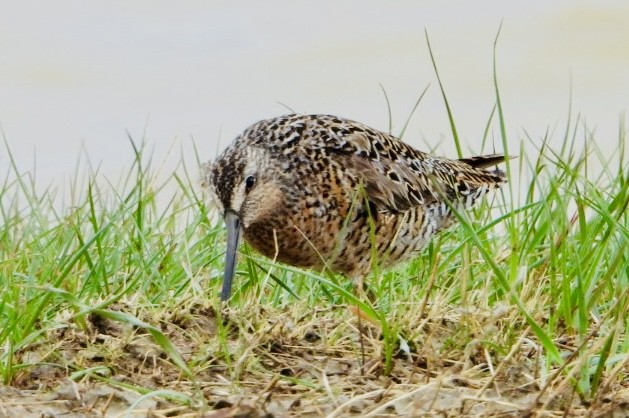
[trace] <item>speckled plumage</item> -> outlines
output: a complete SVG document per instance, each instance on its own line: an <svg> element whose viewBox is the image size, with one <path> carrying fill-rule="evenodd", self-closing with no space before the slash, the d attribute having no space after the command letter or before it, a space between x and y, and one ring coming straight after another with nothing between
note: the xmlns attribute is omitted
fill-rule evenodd
<svg viewBox="0 0 629 418"><path fill-rule="evenodd" d="M455 160L433 156L416 150L394 137L360 123L328 115L301 115L293 114L257 122L248 128L212 163L206 165L204 183L233 232L228 251L235 252L241 232L248 244L264 255L294 266L320 269L326 267L357 280L368 274L374 261L384 267L416 257L433 235L454 223L451 205L460 210L469 208L489 190L499 187L506 180L503 171L485 169L505 160L501 154ZM233 270L225 274L230 283ZM228 288L223 294L223 298L230 297Z"/></svg>

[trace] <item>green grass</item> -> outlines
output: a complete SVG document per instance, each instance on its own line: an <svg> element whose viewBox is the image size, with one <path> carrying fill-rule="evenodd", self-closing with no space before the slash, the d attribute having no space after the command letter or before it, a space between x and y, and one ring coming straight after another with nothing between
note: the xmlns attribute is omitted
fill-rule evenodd
<svg viewBox="0 0 629 418"><path fill-rule="evenodd" d="M510 184L469 214L458 214L461 223L434 240L419 259L390 271L376 272L368 279L375 303L355 295L351 283L346 278L274 264L243 246L232 299L227 307L219 302L225 236L221 222L212 217L199 190L197 169L179 169L160 184L142 150L131 141L132 166L122 184L111 185L95 172L77 173L64 205L52 189L39 192L29 173L20 172L6 145L10 167L0 187L0 376L5 385L50 391L66 377L86 387L94 382L135 391L145 398L156 397L197 410L220 405L219 400L270 405L270 394L285 400L303 399L294 409L273 404L287 415L310 415L389 412L409 397L443 384L445 377L465 381L468 402L491 404L486 398L500 399L516 411L575 411L606 406L629 387L629 165L624 153L625 129L621 124L617 146L603 151L597 147L580 120L568 121L559 147L547 145L556 138L526 138L517 150L510 149L497 88L498 125L505 150L518 158L507 162ZM362 360L354 316L346 307L359 305L366 324L365 365ZM495 108L485 134L490 134Z"/></svg>
<svg viewBox="0 0 629 418"><path fill-rule="evenodd" d="M354 295L351 284L343 278L277 265L244 248L231 307L222 307L217 299L222 271L224 235L221 222L208 222L208 212L198 191L196 174L174 174L162 185L157 184L141 151L135 148L135 163L122 186L103 185L96 173L88 173L85 189L70 191L76 200L61 210L52 191L36 193L33 181L13 167L1 185L2 215L0 234L0 375L5 384L29 387L29 370L50 363L77 379L101 379L113 385L116 363L95 365L60 353L64 350L64 329L95 336L94 316L130 326L132 335L148 335L190 387L172 392L189 401L198 396L199 371L220 370L236 387L254 376L268 378L282 370L267 369L260 375L260 359L250 351L261 341L268 343L264 323L281 317L309 330L319 321L330 325L316 335L322 353L338 350L353 361L361 361L355 333L349 332L355 317L342 306L359 304L372 328L367 357L382 360L381 375L391 374L418 355L425 363L437 362L431 355L455 361L490 364L494 372L516 355L534 377L540 402L550 402L548 394L569 388L585 403L592 404L614 388L627 383L629 311L629 174L622 135L612 153L603 153L590 141L579 151L579 122L570 123L559 151L544 144L533 157L520 150L510 169L521 177L510 180L522 193L512 196L507 188L469 215L460 214L461 224L436 239L419 259L394 270L372 276L369 283L377 302L373 304ZM202 306L218 319L211 333L197 332L184 345L169 328L174 318ZM144 394L159 388L136 383L131 375L124 384ZM296 380L294 384L306 387L314 382ZM400 351L400 337L410 347Z"/></svg>

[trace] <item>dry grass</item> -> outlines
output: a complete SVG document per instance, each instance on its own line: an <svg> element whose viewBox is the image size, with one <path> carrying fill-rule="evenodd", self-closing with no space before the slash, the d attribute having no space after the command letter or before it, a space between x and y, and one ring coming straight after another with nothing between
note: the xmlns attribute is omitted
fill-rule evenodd
<svg viewBox="0 0 629 418"><path fill-rule="evenodd" d="M500 307L492 311L464 311L449 305L428 305L425 317L408 318L407 323L418 327L404 331L415 335L407 350L397 349L390 374L385 374L381 333L372 323L365 326L365 364L362 364L355 317L345 306L330 306L325 309L298 304L280 309L251 304L245 308L225 308L219 313L205 300L186 299L182 305L163 309L140 311L128 302L121 302L109 309L123 311L160 327L192 370L194 378L186 377L145 330L90 314L82 326L73 321L71 312L60 312L57 319L66 326L49 330L45 338L15 355L19 363L32 365L16 373L11 389L5 388L0 394L0 412L8 416L40 416L41 411L53 411L51 416L137 416L222 417L463 416L477 417L534 416L626 416L629 412L629 383L611 379L602 385L604 389L593 402L584 400L575 391L568 377L554 370L546 377L540 363L541 351L527 328L520 334L508 353L501 354L489 348L505 346L499 340L513 321L508 310ZM577 352L573 341L564 338L555 342L567 352Z"/></svg>

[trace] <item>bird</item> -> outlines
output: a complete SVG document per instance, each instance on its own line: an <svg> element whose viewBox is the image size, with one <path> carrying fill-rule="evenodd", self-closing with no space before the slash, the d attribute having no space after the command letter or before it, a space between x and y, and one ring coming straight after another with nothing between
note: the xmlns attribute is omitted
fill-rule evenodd
<svg viewBox="0 0 629 418"><path fill-rule="evenodd" d="M375 266L386 268L419 256L431 238L456 222L456 212L468 209L491 190L497 189L506 182L506 174L494 166L505 161L505 155L495 154L458 159L448 159L417 150L394 136L349 119L326 114L289 114L256 122L243 131L214 161L203 164L201 184L226 223L227 235L224 277L220 300L230 300L238 248L242 239L264 256L295 267L324 270L339 273L360 284Z"/></svg>

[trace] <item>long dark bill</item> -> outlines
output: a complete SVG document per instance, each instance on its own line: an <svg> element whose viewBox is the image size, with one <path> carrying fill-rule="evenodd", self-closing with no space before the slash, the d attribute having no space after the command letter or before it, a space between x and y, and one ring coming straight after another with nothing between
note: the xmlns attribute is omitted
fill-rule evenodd
<svg viewBox="0 0 629 418"><path fill-rule="evenodd" d="M230 298L233 278L235 270L237 251L240 239L241 231L241 223L237 214L232 211L226 211L224 218L227 229L227 244L225 258L225 268L223 285L220 297L222 301L226 301Z"/></svg>

